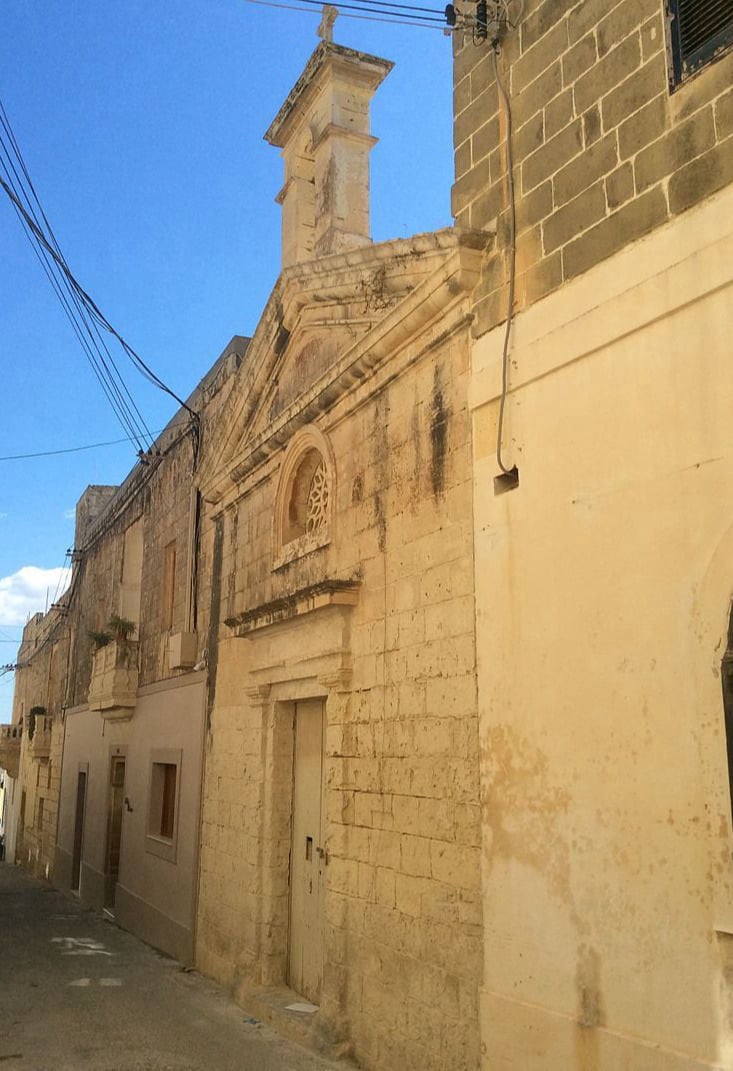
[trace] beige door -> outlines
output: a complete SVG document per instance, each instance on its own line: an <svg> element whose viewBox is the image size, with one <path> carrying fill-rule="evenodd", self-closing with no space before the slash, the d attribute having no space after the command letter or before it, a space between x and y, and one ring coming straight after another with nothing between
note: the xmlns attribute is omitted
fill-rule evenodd
<svg viewBox="0 0 733 1071"><path fill-rule="evenodd" d="M295 743L291 875L289 984L298 992L317 1004L320 997L323 967L324 919L323 895L325 884L323 870L326 860L323 838L324 816L323 796L324 776L324 744L325 724L323 700L312 700L296 704L295 721Z"/></svg>

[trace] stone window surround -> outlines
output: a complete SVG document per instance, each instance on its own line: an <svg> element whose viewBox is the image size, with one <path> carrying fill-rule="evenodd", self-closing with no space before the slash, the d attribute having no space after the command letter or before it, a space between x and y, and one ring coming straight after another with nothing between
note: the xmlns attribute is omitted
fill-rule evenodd
<svg viewBox="0 0 733 1071"><path fill-rule="evenodd" d="M286 451L281 467L273 519L273 571L285 565L329 544L333 536L335 489L335 466L333 454L329 441L316 425L308 425L300 430L292 439ZM287 540L288 515L293 487L300 465L308 453L313 450L319 453L326 471L328 489L327 522L314 531L302 534L293 539Z"/></svg>
<svg viewBox="0 0 733 1071"><path fill-rule="evenodd" d="M180 806L180 793L182 754L182 749L164 748L156 748L150 750L149 763L148 794L147 798L146 819L145 848L147 852L172 863L176 863L177 857L177 846ZM153 781L156 764L176 766L175 800L174 805L173 834L170 839L150 831L154 824L152 820L152 808L154 803L153 792Z"/></svg>

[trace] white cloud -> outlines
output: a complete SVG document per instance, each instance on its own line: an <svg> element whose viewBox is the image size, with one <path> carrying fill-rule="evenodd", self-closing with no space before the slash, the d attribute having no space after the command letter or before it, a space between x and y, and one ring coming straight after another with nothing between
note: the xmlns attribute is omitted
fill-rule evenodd
<svg viewBox="0 0 733 1071"><path fill-rule="evenodd" d="M76 513L76 509L73 507L65 510L64 511L63 515L65 520L75 520Z"/></svg>
<svg viewBox="0 0 733 1071"><path fill-rule="evenodd" d="M47 569L30 565L24 566L15 573L0 579L0 626L24 624L29 615L45 609L47 597L49 605L65 591L70 579L70 569L64 567Z"/></svg>

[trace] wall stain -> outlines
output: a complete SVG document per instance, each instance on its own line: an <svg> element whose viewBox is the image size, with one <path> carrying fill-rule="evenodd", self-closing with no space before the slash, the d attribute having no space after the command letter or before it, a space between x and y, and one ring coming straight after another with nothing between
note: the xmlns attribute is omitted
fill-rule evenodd
<svg viewBox="0 0 733 1071"><path fill-rule="evenodd" d="M207 709L207 731L210 730L212 709L214 705L218 664L218 639L221 608L222 568L224 537L224 517L220 515L214 519L214 534L211 573L211 596L208 638L208 686Z"/></svg>
<svg viewBox="0 0 733 1071"><path fill-rule="evenodd" d="M558 830L558 818L567 812L571 797L567 790L550 782L548 757L510 726L502 725L491 728L482 744L482 757L487 773L483 802L487 823L492 833L490 855L501 858L514 858L543 874L553 892L571 908L573 919L577 922L570 885L570 850L565 838Z"/></svg>
<svg viewBox="0 0 733 1071"><path fill-rule="evenodd" d="M390 414L388 394L385 390L377 399L374 408L374 425L372 439L374 446L374 471L376 487L373 497L374 514L378 537L378 546L381 553L385 551L387 539L387 513L383 496L390 482L390 455L388 433Z"/></svg>
<svg viewBox="0 0 733 1071"><path fill-rule="evenodd" d="M413 486L413 491L410 501L411 511L415 514L419 508L421 497L421 478L423 469L422 442L420 424L420 405L415 398L411 414L411 437L414 447Z"/></svg>
<svg viewBox="0 0 733 1071"><path fill-rule="evenodd" d="M570 919L581 935L589 928L576 907L571 884L571 845L560 829L561 819L568 811L571 800L569 791L551 781L548 757L531 741L506 724L491 728L482 744L482 760L487 774L483 801L486 820L491 836L488 852L488 864L498 858L512 858L542 874L551 892L567 906ZM601 984L601 959L597 950L586 941L578 945L575 980L577 999L575 1046L577 1071L596 1071L600 1066L598 1027L605 1025L605 1013Z"/></svg>
<svg viewBox="0 0 733 1071"><path fill-rule="evenodd" d="M237 568L238 526L239 514L235 505L230 511L231 522L230 527L231 566L228 578L227 587L227 601L226 614L228 618L234 615Z"/></svg>
<svg viewBox="0 0 733 1071"><path fill-rule="evenodd" d="M603 1025L604 1017L600 978L600 958L597 950L585 943L578 946L575 984L578 998L577 1020L578 1024L575 1037L576 1061L579 1071L595 1071L599 1066L599 1039L596 1027Z"/></svg>
<svg viewBox="0 0 733 1071"><path fill-rule="evenodd" d="M445 469L450 411L445 401L443 388L441 383L442 375L440 366L436 364L434 371L434 376L431 400L430 428L431 448L431 460L430 467L432 490L435 497L440 497L443 493L445 481Z"/></svg>

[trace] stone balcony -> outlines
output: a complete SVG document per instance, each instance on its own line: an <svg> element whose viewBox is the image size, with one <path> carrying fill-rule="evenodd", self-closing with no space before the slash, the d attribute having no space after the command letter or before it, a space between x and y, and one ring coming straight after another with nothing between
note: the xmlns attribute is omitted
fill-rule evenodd
<svg viewBox="0 0 733 1071"><path fill-rule="evenodd" d="M0 767L6 770L10 777L17 778L19 770L19 765L22 734L22 725L5 724L0 726Z"/></svg>
<svg viewBox="0 0 733 1071"><path fill-rule="evenodd" d="M49 715L36 715L32 736L29 724L27 734L28 739L27 746L32 758L37 760L46 759L50 756L53 717Z"/></svg>
<svg viewBox="0 0 733 1071"><path fill-rule="evenodd" d="M136 703L138 676L138 642L131 640L112 641L97 649L92 655L92 670L88 696L89 709L100 713L104 719L128 719L132 717Z"/></svg>

